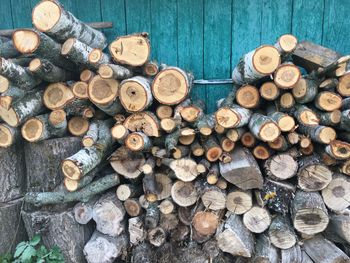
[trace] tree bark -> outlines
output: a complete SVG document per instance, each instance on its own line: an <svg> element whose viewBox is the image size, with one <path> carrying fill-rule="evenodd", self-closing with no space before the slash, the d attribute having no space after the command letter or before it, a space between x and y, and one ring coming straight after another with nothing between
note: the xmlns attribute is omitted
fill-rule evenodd
<svg viewBox="0 0 350 263"><path fill-rule="evenodd" d="M266 262L273 263L278 263L279 261L279 257L277 248L272 245L267 235L265 234L260 234L256 241L254 254L253 258L253 262L256 263L262 263Z"/></svg>
<svg viewBox="0 0 350 263"><path fill-rule="evenodd" d="M296 244L297 240L296 233L295 235L294 230L290 223L288 218L282 216L278 216L273 219L268 231L269 237L272 244L276 247L282 249L288 249L292 247Z"/></svg>
<svg viewBox="0 0 350 263"><path fill-rule="evenodd" d="M102 64L101 66L100 64L98 71L99 75L103 78L121 79L127 79L132 77L133 76L133 72L129 69L125 67L119 65L111 64Z"/></svg>
<svg viewBox="0 0 350 263"><path fill-rule="evenodd" d="M31 61L28 69L33 73L33 75L47 82L53 83L58 82L62 82L75 79L75 77L73 73L57 66L50 62L49 60L36 58Z"/></svg>

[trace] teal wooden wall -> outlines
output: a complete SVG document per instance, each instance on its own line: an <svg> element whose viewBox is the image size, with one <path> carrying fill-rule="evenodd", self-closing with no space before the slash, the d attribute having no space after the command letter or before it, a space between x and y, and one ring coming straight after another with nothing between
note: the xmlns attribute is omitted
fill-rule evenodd
<svg viewBox="0 0 350 263"><path fill-rule="evenodd" d="M143 31L150 32L153 58L170 65L177 65L193 72L196 78L229 78L232 69L242 54L262 44L273 43L280 34L287 33L293 33L300 39L307 39L334 49L342 53L350 53L350 24L348 14L350 7L350 0L61 0L65 7L72 12L79 18L85 21L112 21L115 27L104 31L110 40L120 35ZM27 27L31 26L31 9L38 0L0 0L0 29ZM196 98L206 99L210 112L214 110L216 100L228 92L230 85L216 86L195 87L192 95Z"/></svg>

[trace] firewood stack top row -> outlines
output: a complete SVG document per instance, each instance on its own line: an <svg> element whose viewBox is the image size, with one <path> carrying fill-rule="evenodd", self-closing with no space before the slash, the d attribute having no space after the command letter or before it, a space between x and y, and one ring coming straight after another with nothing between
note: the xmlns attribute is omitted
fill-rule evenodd
<svg viewBox="0 0 350 263"><path fill-rule="evenodd" d="M322 263L349 262L350 244L350 90L349 56L343 56L329 49L306 41L299 43L293 35L282 35L274 45L264 45L244 55L232 72L233 87L227 97L217 101L217 112L206 114L204 102L189 98L195 76L180 68L150 61L151 44L146 33L116 37L108 46L104 34L80 21L55 1L43 0L33 9L32 18L34 29L16 29L11 39L1 38L0 85L0 146L6 148L22 141L37 144L45 140L53 141L66 136L77 136L81 142L81 150L63 158L59 166L62 177L54 191L26 193L24 200L36 207L24 212L23 218L27 228L31 228L36 214L47 213L52 205L69 203L69 215L74 215L75 221L69 221L69 231L74 232L74 224L94 227L94 233L78 252L59 241L68 262L75 262L77 255L83 253L87 262L113 262L118 256L129 262L313 262ZM56 226L64 232L65 224ZM42 151L42 155L54 154Z"/></svg>

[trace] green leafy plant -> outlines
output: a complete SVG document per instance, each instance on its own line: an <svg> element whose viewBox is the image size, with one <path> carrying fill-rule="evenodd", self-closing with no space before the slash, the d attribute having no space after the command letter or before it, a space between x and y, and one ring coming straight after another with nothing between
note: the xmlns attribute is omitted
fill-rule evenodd
<svg viewBox="0 0 350 263"><path fill-rule="evenodd" d="M6 254L0 257L0 263L65 263L60 249L56 246L48 250L44 245L41 244L41 238L39 235L35 235L30 241L20 242L16 247L14 255Z"/></svg>

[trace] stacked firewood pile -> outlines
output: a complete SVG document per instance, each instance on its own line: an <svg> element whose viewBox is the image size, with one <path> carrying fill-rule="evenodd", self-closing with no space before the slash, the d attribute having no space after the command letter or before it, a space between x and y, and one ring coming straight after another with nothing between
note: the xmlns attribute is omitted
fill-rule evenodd
<svg viewBox="0 0 350 263"><path fill-rule="evenodd" d="M1 179L4 196L9 195L16 189L16 197L20 195L18 180L21 170L26 170L28 192L24 199L26 203L22 216L29 235L39 232L48 245L59 244L68 262L104 262L113 262L117 258L135 262L313 262L322 263L349 262L350 242L350 89L349 57L309 42L298 43L293 35L282 35L274 45L262 46L243 56L232 72L233 87L229 95L218 102L216 113L205 113L205 103L191 100L189 96L194 82L194 75L180 68L150 61L150 42L146 33L119 37L107 46L104 34L81 22L55 1L43 0L35 7L32 14L34 29L17 29L11 39L1 38L0 85L0 145L3 149ZM24 142L25 168L12 161L20 155L22 138ZM0 214L0 221L11 221L12 211Z"/></svg>

